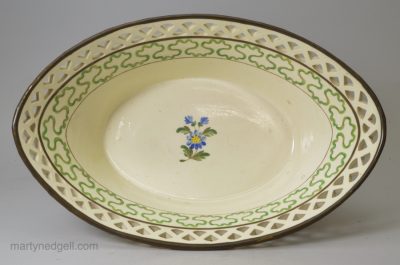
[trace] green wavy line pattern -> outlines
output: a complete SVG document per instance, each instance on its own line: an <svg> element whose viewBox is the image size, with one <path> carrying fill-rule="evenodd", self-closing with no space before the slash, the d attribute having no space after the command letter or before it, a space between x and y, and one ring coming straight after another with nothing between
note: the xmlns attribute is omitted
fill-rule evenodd
<svg viewBox="0 0 400 265"><path fill-rule="evenodd" d="M356 119L350 107L343 97L327 82L311 70L283 55L251 44L230 40L211 38L191 38L187 37L148 43L126 49L110 55L87 67L74 77L55 94L45 111L41 120L40 129L40 136L45 149L55 167L66 180L87 197L114 212L132 218L156 224L178 226L189 228L212 228L239 225L262 220L287 211L291 209L320 192L344 167L349 160L356 143L358 130ZM122 73L147 64L182 58L216 58L245 64L275 74L301 89L325 112L333 128L333 136L327 156L320 166L306 182L285 197L250 210L218 215L199 215L178 213L151 208L125 199L97 183L74 159L66 141L66 129L72 113L91 91Z"/></svg>

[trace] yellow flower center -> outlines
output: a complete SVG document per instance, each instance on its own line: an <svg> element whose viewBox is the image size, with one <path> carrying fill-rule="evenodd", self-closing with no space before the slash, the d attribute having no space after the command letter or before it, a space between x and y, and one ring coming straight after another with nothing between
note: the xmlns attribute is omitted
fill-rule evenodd
<svg viewBox="0 0 400 265"><path fill-rule="evenodd" d="M197 144L201 142L201 140L199 136L195 135L191 138L192 143Z"/></svg>

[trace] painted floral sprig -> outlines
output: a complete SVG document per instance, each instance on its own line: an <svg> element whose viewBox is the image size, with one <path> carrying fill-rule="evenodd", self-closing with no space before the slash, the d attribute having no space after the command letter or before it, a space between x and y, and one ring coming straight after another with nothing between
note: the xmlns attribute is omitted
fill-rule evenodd
<svg viewBox="0 0 400 265"><path fill-rule="evenodd" d="M210 127L202 128L209 123L208 117L202 116L198 122L192 118L194 117L190 115L184 117L185 126L177 128L176 132L186 135L186 145L181 145L181 148L186 159L179 160L180 162L184 162L190 160L200 161L204 159L210 155L210 154L201 149L206 145L206 139L217 134L216 130Z"/></svg>

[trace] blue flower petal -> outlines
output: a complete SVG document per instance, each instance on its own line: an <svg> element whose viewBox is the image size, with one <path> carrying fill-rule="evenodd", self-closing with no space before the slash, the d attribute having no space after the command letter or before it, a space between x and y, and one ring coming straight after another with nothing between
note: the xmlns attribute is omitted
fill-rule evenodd
<svg viewBox="0 0 400 265"><path fill-rule="evenodd" d="M208 117L203 116L203 117L200 118L200 124L204 125L208 124L209 120Z"/></svg>
<svg viewBox="0 0 400 265"><path fill-rule="evenodd" d="M189 124L193 123L193 116L189 115L187 116L185 116L184 120L185 124Z"/></svg>

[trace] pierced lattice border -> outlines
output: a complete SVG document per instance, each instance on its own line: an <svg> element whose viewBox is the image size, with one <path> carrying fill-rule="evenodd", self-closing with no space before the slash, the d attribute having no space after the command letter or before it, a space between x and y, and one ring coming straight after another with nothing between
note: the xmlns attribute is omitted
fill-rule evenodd
<svg viewBox="0 0 400 265"><path fill-rule="evenodd" d="M247 21L223 17L187 16L178 16L141 21L122 26L99 34L72 49L58 59L38 77L25 95L17 111L14 122L14 135L21 155L29 167L47 189L68 208L80 216L108 230L127 236L167 245L186 247L205 247L214 245L229 246L274 238L299 228L315 220L336 206L353 192L365 178L375 163L383 146L385 134L385 124L383 112L376 98L365 83L353 72L332 56L297 36L279 29L269 26ZM132 220L113 213L92 202L72 188L53 169L40 146L37 128L40 115L46 102L61 85L72 75L87 65L117 50L139 43L176 36L214 36L242 40L261 45L280 52L305 64L327 79L346 96L356 111L360 124L360 140L351 161L342 172L324 191L301 206L268 220L237 227L206 229L175 228Z"/></svg>

